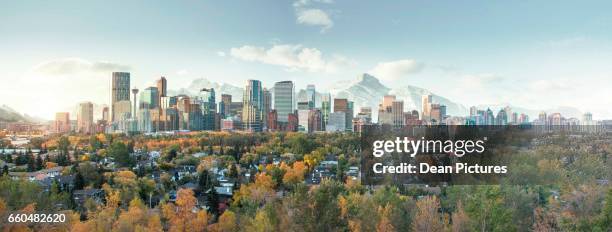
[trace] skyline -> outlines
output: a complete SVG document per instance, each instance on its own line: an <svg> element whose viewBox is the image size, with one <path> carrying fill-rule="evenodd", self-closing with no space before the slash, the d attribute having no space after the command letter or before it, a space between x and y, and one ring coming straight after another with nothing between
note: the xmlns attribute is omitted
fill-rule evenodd
<svg viewBox="0 0 612 232"><path fill-rule="evenodd" d="M7 35L0 39L0 78L3 82L0 105L5 104L23 113L51 120L55 112L64 111L83 101L108 104L109 79L111 71L130 71L133 79L132 85L141 89L154 85L155 79L165 75L171 83L169 89L185 88L193 79L201 78L243 87L246 79L260 79L264 87L271 87L276 81L291 80L296 84L296 90L305 88L307 84L316 84L319 91L325 91L336 81L350 80L365 72L375 74L386 86L419 86L466 106L485 104L507 104L533 109L543 109L565 106L575 107L583 112L592 112L595 119L612 118L612 96L605 87L612 85L611 70L606 61L612 60L611 34L612 18L605 11L611 3L603 2L590 4L561 2L515 3L374 3L322 0L278 3L254 3L194 2L184 3L146 2L150 4L107 2L84 3L72 1L45 3L26 1L5 4L0 11L0 33Z"/></svg>

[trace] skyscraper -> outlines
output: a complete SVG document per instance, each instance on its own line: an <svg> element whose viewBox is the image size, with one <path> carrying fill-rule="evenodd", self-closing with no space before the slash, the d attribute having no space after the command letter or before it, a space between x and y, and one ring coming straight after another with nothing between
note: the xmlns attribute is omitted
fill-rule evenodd
<svg viewBox="0 0 612 232"><path fill-rule="evenodd" d="M158 81L157 79L156 86L159 92L159 98L167 96L167 82L166 78L162 76Z"/></svg>
<svg viewBox="0 0 612 232"><path fill-rule="evenodd" d="M427 95L422 95L422 109L421 114L422 112L422 117L421 117L423 121L429 121L431 117L431 113L432 95L430 94L425 94Z"/></svg>
<svg viewBox="0 0 612 232"><path fill-rule="evenodd" d="M322 95L321 109L322 117L322 124L323 122L322 128L325 128L327 123L328 123L329 115L331 112L331 95L328 93Z"/></svg>
<svg viewBox="0 0 612 232"><path fill-rule="evenodd" d="M130 113L130 110L124 113L125 107L120 107L116 106L116 102L126 101L130 102L130 73L126 72L112 72L111 87L111 120L114 122L120 119L118 115L122 115L125 113ZM117 111L121 110L122 112Z"/></svg>
<svg viewBox="0 0 612 232"><path fill-rule="evenodd" d="M316 100L315 102L316 94L315 85L309 84L306 89L307 99L308 105L308 109L314 109L316 106Z"/></svg>
<svg viewBox="0 0 612 232"><path fill-rule="evenodd" d="M265 88L263 90L263 103L262 116L263 114L262 122L264 123L263 127L266 128L268 127L268 119L267 121L268 114L271 110L272 104L272 95L270 91Z"/></svg>
<svg viewBox="0 0 612 232"><path fill-rule="evenodd" d="M353 107L353 102L350 102L346 99L341 99L335 98L334 101L334 112L344 112L345 114L345 129L350 131L352 129Z"/></svg>
<svg viewBox="0 0 612 232"><path fill-rule="evenodd" d="M202 91L205 93L203 97L202 108L202 112L204 120L203 129L206 130L215 130L216 116L217 108L215 92L214 88L210 88L212 89L203 89Z"/></svg>
<svg viewBox="0 0 612 232"><path fill-rule="evenodd" d="M274 108L277 110L278 122L284 122L284 123L288 122L288 115L293 113L295 108L294 107L294 85L292 81L282 81L280 82L276 82L274 86Z"/></svg>
<svg viewBox="0 0 612 232"><path fill-rule="evenodd" d="M262 125L263 99L263 92L262 88L261 81L257 80L247 80L246 86L243 97L243 109L242 116L243 126L244 130L254 132L260 132L262 129Z"/></svg>
<svg viewBox="0 0 612 232"><path fill-rule="evenodd" d="M222 94L221 97L221 101L219 105L219 112L224 118L230 116L230 112L232 100L232 95L226 94Z"/></svg>
<svg viewBox="0 0 612 232"><path fill-rule="evenodd" d="M79 108L77 116L77 128L79 133L83 133L88 134L93 133L93 124L94 126L93 117L93 104L90 102L84 102L79 104Z"/></svg>
<svg viewBox="0 0 612 232"><path fill-rule="evenodd" d="M140 99L139 109L151 109L158 108L159 106L159 92L157 87L148 87L141 92Z"/></svg>

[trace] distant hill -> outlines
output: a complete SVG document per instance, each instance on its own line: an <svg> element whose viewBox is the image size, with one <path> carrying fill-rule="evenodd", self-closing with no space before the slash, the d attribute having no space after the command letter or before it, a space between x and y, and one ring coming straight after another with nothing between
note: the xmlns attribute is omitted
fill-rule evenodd
<svg viewBox="0 0 612 232"><path fill-rule="evenodd" d="M6 105L2 105L1 107L0 105L0 121L11 122L41 122L45 120L38 118L30 116L26 114L22 114L13 109Z"/></svg>

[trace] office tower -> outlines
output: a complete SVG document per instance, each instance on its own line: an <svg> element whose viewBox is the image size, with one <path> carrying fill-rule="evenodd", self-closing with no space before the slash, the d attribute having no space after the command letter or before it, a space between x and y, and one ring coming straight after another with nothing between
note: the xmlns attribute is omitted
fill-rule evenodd
<svg viewBox="0 0 612 232"><path fill-rule="evenodd" d="M166 78L162 76L159 80L156 81L156 86L159 92L159 97L166 97L167 95L167 82Z"/></svg>
<svg viewBox="0 0 612 232"><path fill-rule="evenodd" d="M353 110L352 105L353 103L348 101L347 99L336 99L338 98L334 99L334 112L344 112L345 114L345 129L350 131L351 129L352 131L352 124Z"/></svg>
<svg viewBox="0 0 612 232"><path fill-rule="evenodd" d="M378 120L380 124L384 124L391 125L396 128L400 128L404 126L405 119L403 110L404 106L403 101L397 100L395 95L387 95L383 97L383 101L379 106Z"/></svg>
<svg viewBox="0 0 612 232"><path fill-rule="evenodd" d="M276 82L274 86L274 107L277 111L278 118L278 122L288 122L288 115L293 113L294 109L294 85L292 81L282 81L280 82Z"/></svg>
<svg viewBox="0 0 612 232"><path fill-rule="evenodd" d="M179 95L181 96L177 96L177 103L176 105L178 113L179 125L179 130L188 130L189 122L189 113L191 110L191 103L190 105L191 100L189 96L183 95Z"/></svg>
<svg viewBox="0 0 612 232"><path fill-rule="evenodd" d="M316 93L315 86L311 84L309 84L308 86L307 84L306 93L307 97L308 109L312 109L316 107L316 103L315 99L316 97Z"/></svg>
<svg viewBox="0 0 612 232"><path fill-rule="evenodd" d="M80 133L88 134L93 133L93 104L90 102L84 102L79 104L79 109L77 115L77 131Z"/></svg>
<svg viewBox="0 0 612 232"><path fill-rule="evenodd" d="M130 111L124 112L123 111L119 112L115 109L118 108L115 103L123 101L130 101L130 73L126 72L112 72L111 87L111 120L114 122L118 120L120 115L124 115L126 113L130 113ZM122 107L122 110L125 110L125 107Z"/></svg>
<svg viewBox="0 0 612 232"><path fill-rule="evenodd" d="M556 126L560 126L565 125L565 118L559 113L554 113L548 116L548 121L549 121L548 125Z"/></svg>
<svg viewBox="0 0 612 232"><path fill-rule="evenodd" d="M148 87L141 92L140 97L140 105L139 109L151 109L158 108L159 104L158 99L159 101L159 92L157 88L158 87Z"/></svg>
<svg viewBox="0 0 612 232"><path fill-rule="evenodd" d="M478 110L476 106L471 106L469 110L470 114L470 116L476 116L478 111Z"/></svg>
<svg viewBox="0 0 612 232"><path fill-rule="evenodd" d="M257 80L247 80L246 86L243 97L243 109L242 116L243 126L245 131L258 132L262 131L262 125L263 99L263 92L262 88L261 81Z"/></svg>
<svg viewBox="0 0 612 232"><path fill-rule="evenodd" d="M489 108L486 109L484 116L484 125L494 125L495 121L494 115L492 110Z"/></svg>
<svg viewBox="0 0 612 232"><path fill-rule="evenodd" d="M443 124L444 117L445 113L445 106L438 104L430 104L429 109L429 122L430 120L431 124L438 125Z"/></svg>
<svg viewBox="0 0 612 232"><path fill-rule="evenodd" d="M165 96L160 98L160 108L163 109L167 109L176 107L178 99L177 97L173 96Z"/></svg>
<svg viewBox="0 0 612 232"><path fill-rule="evenodd" d="M276 110L272 110L268 113L267 120L267 129L270 131L275 131L278 129L277 124L277 112Z"/></svg>
<svg viewBox="0 0 612 232"><path fill-rule="evenodd" d="M539 113L537 121L537 124L542 125L548 125L547 115L545 111L544 113L543 111Z"/></svg>
<svg viewBox="0 0 612 232"><path fill-rule="evenodd" d="M585 112L587 113L583 114L582 119L583 122L588 123L586 122L591 122L593 121L592 114L589 112Z"/></svg>
<svg viewBox="0 0 612 232"><path fill-rule="evenodd" d="M263 110L262 115L263 115L262 119L263 125L264 123L263 128L267 128L268 126L268 119L267 121L268 114L271 110L272 104L272 95L270 91L265 88L263 90Z"/></svg>
<svg viewBox="0 0 612 232"><path fill-rule="evenodd" d="M421 110L422 116L422 120L426 121L430 120L432 99L432 95L431 94L427 94L422 96L422 112Z"/></svg>
<svg viewBox="0 0 612 232"><path fill-rule="evenodd" d="M308 132L311 133L317 131L322 131L322 115L320 110L318 109L311 109L309 110L308 121Z"/></svg>
<svg viewBox="0 0 612 232"><path fill-rule="evenodd" d="M67 112L57 112L56 115L54 123L54 131L57 133L66 133L70 132L71 128L70 127L70 122L69 113Z"/></svg>
<svg viewBox="0 0 612 232"><path fill-rule="evenodd" d="M496 119L496 125L507 125L508 123L508 117L506 111L503 109L501 109L498 113Z"/></svg>
<svg viewBox="0 0 612 232"><path fill-rule="evenodd" d="M210 88L212 89L202 89L202 92L204 92L204 96L203 97L204 101L202 103L202 115L203 113L204 122L203 129L206 130L215 130L215 126L216 120L215 122L217 108L216 105L215 91L214 88Z"/></svg>
<svg viewBox="0 0 612 232"><path fill-rule="evenodd" d="M222 94L221 97L221 101L219 104L219 113L222 114L223 117L227 117L231 115L230 112L230 106L232 102L232 95L226 94Z"/></svg>
<svg viewBox="0 0 612 232"><path fill-rule="evenodd" d="M109 107L108 106L104 106L102 110L102 120L108 122L110 121Z"/></svg>
<svg viewBox="0 0 612 232"><path fill-rule="evenodd" d="M303 132L309 132L309 116L310 110L308 109L299 109L301 110L297 110L298 114L298 131Z"/></svg>
<svg viewBox="0 0 612 232"><path fill-rule="evenodd" d="M189 111L187 111L187 126L188 130L195 131L203 130L204 126L204 118L202 112L202 107L200 99L196 98L191 98L193 99L190 99L189 107Z"/></svg>
<svg viewBox="0 0 612 232"><path fill-rule="evenodd" d="M322 95L322 100L321 109L323 121L323 127L324 129L328 121L329 115L331 112L331 95L328 93Z"/></svg>
<svg viewBox="0 0 612 232"><path fill-rule="evenodd" d="M346 113L341 111L337 111L339 112L333 112L329 114L329 118L328 123L326 126L326 131L331 132L342 132L346 130Z"/></svg>

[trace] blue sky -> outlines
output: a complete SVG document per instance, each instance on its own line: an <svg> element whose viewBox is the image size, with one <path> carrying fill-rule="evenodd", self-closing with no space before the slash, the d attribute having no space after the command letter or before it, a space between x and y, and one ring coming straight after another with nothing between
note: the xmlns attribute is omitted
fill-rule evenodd
<svg viewBox="0 0 612 232"><path fill-rule="evenodd" d="M468 106L482 104L510 104L533 109L543 109L565 106L593 112L595 118L612 118L612 90L612 28L611 1L383 1L304 0L296 1L18 1L0 3L0 78L3 83L0 92L0 104L6 104L22 112L51 119L54 112L64 110L86 100L102 103L108 102L108 79L112 70L125 69L132 73L134 86L145 87L164 74L168 79L170 88L184 87L197 77L241 86L247 78L261 79L266 87L277 81L294 79L300 88L313 82L322 91L337 81L351 79L364 72L372 72L388 86L416 85Z"/></svg>

